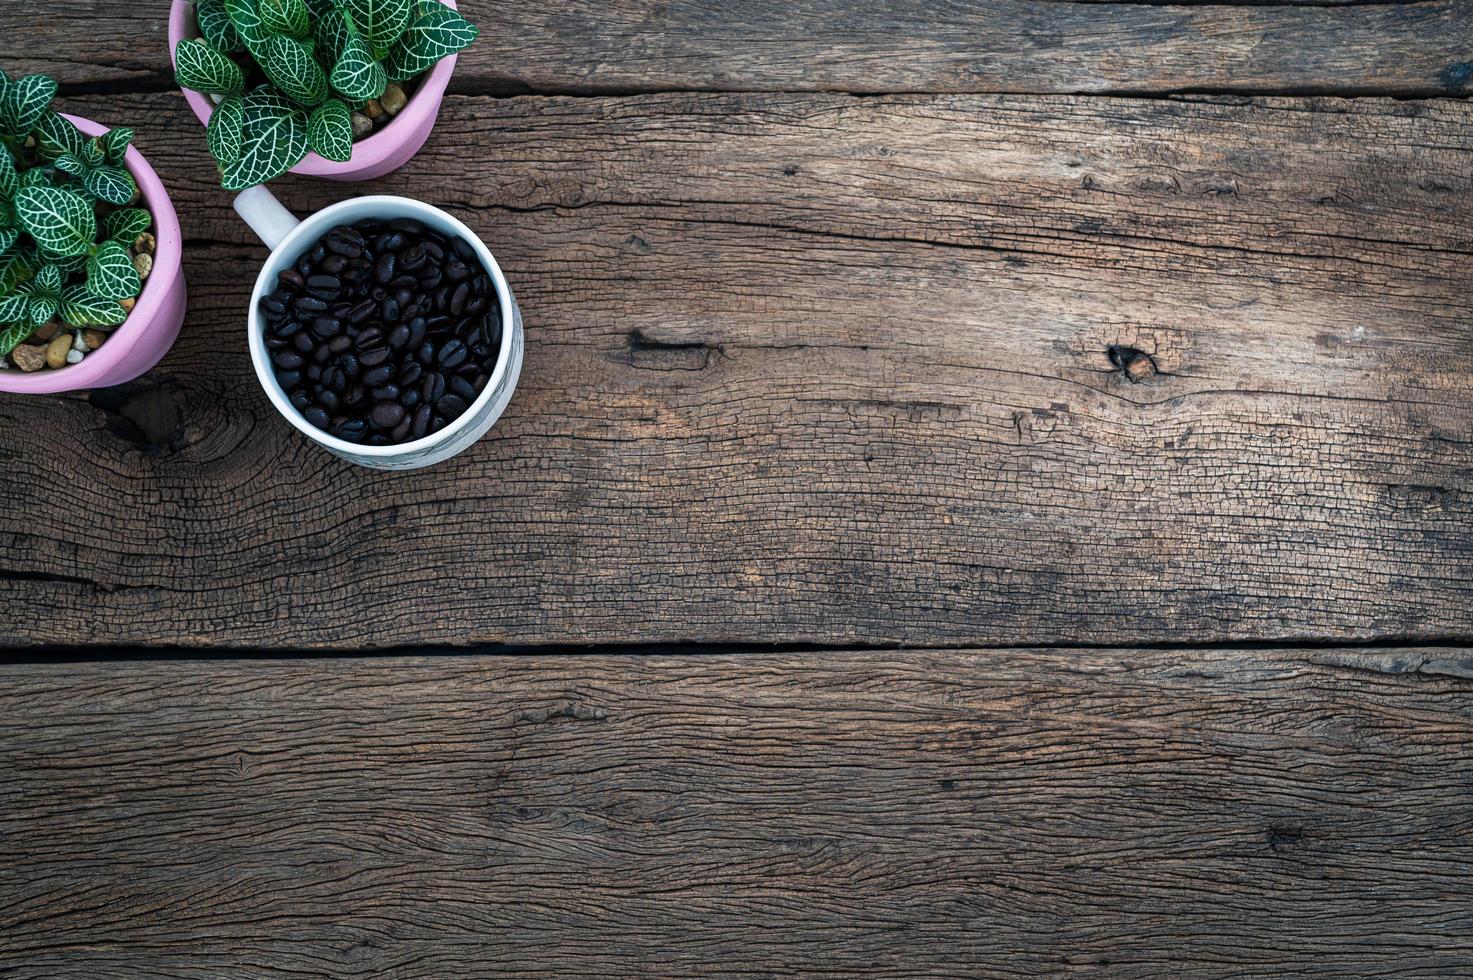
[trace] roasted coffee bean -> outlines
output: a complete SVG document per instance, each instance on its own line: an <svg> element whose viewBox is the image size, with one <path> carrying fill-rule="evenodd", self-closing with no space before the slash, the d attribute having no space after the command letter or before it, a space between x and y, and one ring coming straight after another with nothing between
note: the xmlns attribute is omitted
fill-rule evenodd
<svg viewBox="0 0 1473 980"><path fill-rule="evenodd" d="M342 281L338 276L317 274L308 278L307 287L309 294L325 300L332 301L338 298L342 290Z"/></svg>
<svg viewBox="0 0 1473 980"><path fill-rule="evenodd" d="M382 401L375 404L371 411L371 419L374 425L384 429L390 429L398 425L403 419L405 415L405 408L396 402Z"/></svg>
<svg viewBox="0 0 1473 980"><path fill-rule="evenodd" d="M377 346L364 350L359 350L358 355L358 361L366 368L382 365L390 357L390 350L385 346Z"/></svg>
<svg viewBox="0 0 1473 980"><path fill-rule="evenodd" d="M393 232L385 232L377 237L373 243L373 250L378 254L397 252L404 245L404 237L401 233Z"/></svg>
<svg viewBox="0 0 1473 980"><path fill-rule="evenodd" d="M350 258L355 258L363 255L363 249L361 244L331 232L324 242L326 248L335 254Z"/></svg>
<svg viewBox="0 0 1473 980"><path fill-rule="evenodd" d="M409 326L401 324L391 330L388 336L387 341L391 349L395 351L401 351L408 345L411 334Z"/></svg>
<svg viewBox="0 0 1473 980"><path fill-rule="evenodd" d="M349 378L357 379L361 372L361 366L359 361L355 354L350 352L341 355L338 362L341 367Z"/></svg>
<svg viewBox="0 0 1473 980"><path fill-rule="evenodd" d="M445 394L446 384L444 376L437 372L432 372L424 376L421 386L421 396L426 403L432 404L436 402Z"/></svg>
<svg viewBox="0 0 1473 980"><path fill-rule="evenodd" d="M340 399L337 393L330 388L323 388L317 392L317 399L320 404L330 412L338 412L340 405Z"/></svg>
<svg viewBox="0 0 1473 980"><path fill-rule="evenodd" d="M437 363L443 368L454 368L464 362L469 353L463 342L453 339L446 342L438 351L436 357Z"/></svg>
<svg viewBox="0 0 1473 980"><path fill-rule="evenodd" d="M359 407L368 404L367 389L361 385L355 385L347 391L344 401L350 406Z"/></svg>
<svg viewBox="0 0 1473 980"><path fill-rule="evenodd" d="M305 288L305 278L294 269L288 268L281 270L278 274L278 281L281 286L295 290L300 291Z"/></svg>
<svg viewBox="0 0 1473 980"><path fill-rule="evenodd" d="M471 262L475 256L474 248L465 240L457 237L452 243L452 252L464 261Z"/></svg>
<svg viewBox="0 0 1473 980"><path fill-rule="evenodd" d="M332 354L326 345L323 345L316 349L311 356L313 362L318 365L325 364Z"/></svg>
<svg viewBox="0 0 1473 980"><path fill-rule="evenodd" d="M478 394L482 392L489 380L489 375L483 372L476 375L474 382L475 389Z"/></svg>
<svg viewBox="0 0 1473 980"><path fill-rule="evenodd" d="M427 434L432 415L432 410L429 404L423 404L415 411L412 422L411 431L415 439L423 438Z"/></svg>
<svg viewBox="0 0 1473 980"><path fill-rule="evenodd" d="M276 373L276 378L281 387L289 391L298 387L301 382L301 372L293 370L284 370Z"/></svg>
<svg viewBox="0 0 1473 980"><path fill-rule="evenodd" d="M412 385L419 381L423 373L423 368L418 362L410 361L402 366L397 376L397 382L402 386Z"/></svg>
<svg viewBox="0 0 1473 980"><path fill-rule="evenodd" d="M323 339L333 338L342 332L341 322L336 318L325 316L314 319L310 332Z"/></svg>
<svg viewBox="0 0 1473 980"><path fill-rule="evenodd" d="M457 259L452 259L444 265L444 275L451 280L457 282L467 279L470 275L470 269L465 263Z"/></svg>
<svg viewBox="0 0 1473 980"><path fill-rule="evenodd" d="M333 434L346 441L355 442L362 442L368 431L367 423L363 420L350 418L336 425L332 430Z"/></svg>
<svg viewBox="0 0 1473 980"><path fill-rule="evenodd" d="M292 390L288 397L289 401L300 410L309 406L312 402L310 396L304 391L300 389Z"/></svg>
<svg viewBox="0 0 1473 980"><path fill-rule="evenodd" d="M290 345L290 339L269 335L265 338L264 343L268 350L280 350Z"/></svg>
<svg viewBox="0 0 1473 980"><path fill-rule="evenodd" d="M434 309L442 313L446 311L450 292L450 286L441 286L432 293Z"/></svg>
<svg viewBox="0 0 1473 980"><path fill-rule="evenodd" d="M468 403L474 401L477 396L477 392L470 381L461 376L457 375L450 378L447 383L448 390Z"/></svg>
<svg viewBox="0 0 1473 980"><path fill-rule="evenodd" d="M319 405L314 405L303 410L302 415L311 424L320 429L327 429L329 422L329 412Z"/></svg>
<svg viewBox="0 0 1473 980"><path fill-rule="evenodd" d="M394 375L394 364L381 364L375 367L371 367L364 371L361 378L362 383L370 388L382 385L390 380Z"/></svg>
<svg viewBox="0 0 1473 980"><path fill-rule="evenodd" d="M395 428L391 430L389 434L392 442L403 442L411 430L412 426L412 419L406 415Z"/></svg>
<svg viewBox="0 0 1473 980"><path fill-rule="evenodd" d="M284 314L286 307L286 298L278 294L269 294L262 297L259 304L270 313L278 315Z"/></svg>
<svg viewBox="0 0 1473 980"><path fill-rule="evenodd" d="M328 255L319 266L320 273L331 275L338 275L346 268L348 261L345 257L338 255Z"/></svg>
<svg viewBox="0 0 1473 980"><path fill-rule="evenodd" d="M437 267L431 267L429 270L421 274L418 282L421 289L426 290L432 290L439 286L443 280L443 272Z"/></svg>
<svg viewBox="0 0 1473 980"><path fill-rule="evenodd" d="M466 410L466 402L456 395L452 394L446 394L435 403L435 411L449 419L456 418Z"/></svg>
<svg viewBox="0 0 1473 980"><path fill-rule="evenodd" d="M465 306L465 312L469 314L478 314L484 310L487 302L485 297L473 296Z"/></svg>
<svg viewBox="0 0 1473 980"><path fill-rule="evenodd" d="M419 245L433 262L439 263L443 261L445 254L443 247L432 238L428 238Z"/></svg>
<svg viewBox="0 0 1473 980"><path fill-rule="evenodd" d="M379 308L382 318L387 323L398 323L401 318L401 307L394 297L385 298Z"/></svg>
<svg viewBox="0 0 1473 980"><path fill-rule="evenodd" d="M329 350L336 354L340 354L350 349L353 343L353 339L345 335L339 335L332 338L328 344Z"/></svg>
<svg viewBox="0 0 1473 980"><path fill-rule="evenodd" d="M294 304L297 311L307 314L316 314L326 312L329 304L321 298L307 295L296 297Z"/></svg>
<svg viewBox="0 0 1473 980"><path fill-rule="evenodd" d="M372 299L364 299L350 309L346 317L352 324L360 324L369 319L376 310L377 306Z"/></svg>
<svg viewBox="0 0 1473 980"><path fill-rule="evenodd" d="M304 256L292 267L305 282L305 277L311 274L315 271L316 266L309 256Z"/></svg>
<svg viewBox="0 0 1473 980"><path fill-rule="evenodd" d="M422 245L416 244L401 252L398 261L399 267L406 272L415 272L426 264L429 260Z"/></svg>
<svg viewBox="0 0 1473 980"><path fill-rule="evenodd" d="M422 399L418 388L410 388L402 391L399 399L400 403L404 405L406 409L412 409L419 405Z"/></svg>
<svg viewBox="0 0 1473 980"><path fill-rule="evenodd" d="M412 296L411 290L417 287L418 281L415 276L406 274L397 277L387 284L387 287L396 291L396 296L400 290L405 291L403 297L406 303Z"/></svg>
<svg viewBox="0 0 1473 980"><path fill-rule="evenodd" d="M301 354L293 350L284 350L276 353L272 359L276 366L284 370L293 370L302 367L304 361Z"/></svg>
<svg viewBox="0 0 1473 980"><path fill-rule="evenodd" d="M330 367L323 373L322 384L333 392L342 393L347 386L347 375L341 366L335 365Z"/></svg>
<svg viewBox="0 0 1473 980"><path fill-rule="evenodd" d="M408 235L421 236L425 234L426 230L425 226L417 220L408 218L399 218L388 221L388 227L393 230Z"/></svg>
<svg viewBox="0 0 1473 980"><path fill-rule="evenodd" d="M319 365L313 364L306 369L305 374L308 381L313 382L317 382L320 380L322 369Z"/></svg>
<svg viewBox="0 0 1473 980"><path fill-rule="evenodd" d="M434 361L436 353L436 346L432 343L426 340L416 351L416 356L420 362L427 366L431 365Z"/></svg>
<svg viewBox="0 0 1473 980"><path fill-rule="evenodd" d="M271 328L271 332L276 335L285 338L290 337L303 327L301 321L294 319L285 319L275 324Z"/></svg>
<svg viewBox="0 0 1473 980"><path fill-rule="evenodd" d="M298 351L304 354L311 353L316 347L317 341L309 332L299 332L292 339L292 346Z"/></svg>
<svg viewBox="0 0 1473 980"><path fill-rule="evenodd" d="M325 241L319 241L308 254L312 266L316 266L320 265L327 253Z"/></svg>
<svg viewBox="0 0 1473 980"><path fill-rule="evenodd" d="M436 433L446 425L448 421L445 417L439 414L435 414L432 419L429 427L431 434Z"/></svg>
<svg viewBox="0 0 1473 980"><path fill-rule="evenodd" d="M394 278L396 269L397 257L391 250L379 256L374 266L374 279L380 284L385 284Z"/></svg>
<svg viewBox="0 0 1473 980"><path fill-rule="evenodd" d="M355 347L360 351L382 345L384 338L382 329L373 325L360 331L355 340Z"/></svg>
<svg viewBox="0 0 1473 980"><path fill-rule="evenodd" d="M417 317L409 322L409 338L406 347L410 349L418 348L422 343L425 337L427 330L426 320L422 317Z"/></svg>
<svg viewBox="0 0 1473 980"><path fill-rule="evenodd" d="M401 392L400 388L391 382L371 389L370 394L375 400L400 400Z"/></svg>
<svg viewBox="0 0 1473 980"><path fill-rule="evenodd" d="M464 313L470 296L469 284L462 282L455 288L448 301L449 312L454 316L459 316Z"/></svg>

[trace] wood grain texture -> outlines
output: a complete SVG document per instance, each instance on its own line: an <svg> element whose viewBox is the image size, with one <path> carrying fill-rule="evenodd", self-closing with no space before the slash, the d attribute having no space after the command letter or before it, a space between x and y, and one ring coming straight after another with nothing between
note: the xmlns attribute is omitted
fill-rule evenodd
<svg viewBox="0 0 1473 980"><path fill-rule="evenodd" d="M1473 651L1429 648L1399 651L933 651L697 657L441 658L35 664L0 668L0 971L7 976L425 977L510 975L851 976L1451 977L1473 970Z"/></svg>
<svg viewBox="0 0 1473 980"><path fill-rule="evenodd" d="M47 425L35 426L37 399L0 400L0 585L8 644L157 643L278 647L500 642L516 644L685 641L964 644L1467 637L1473 629L1473 298L1465 280L1473 238L1473 106L1330 100L1144 102L1093 98L752 96L451 100L434 139L407 170L372 187L443 203L481 232L510 275L528 321L526 370L507 416L475 450L428 472L381 475L344 465L298 439L257 390L241 335L244 303L263 252L227 207L176 95L125 99L127 117L157 119L138 136L176 194L188 238L191 313L178 345L148 380L118 392L45 399ZM285 200L306 211L344 193L324 183L285 181ZM1116 363L1127 349L1149 356L1156 373L1133 380ZM466 180L446 181L470 143L481 148Z"/></svg>
<svg viewBox="0 0 1473 980"><path fill-rule="evenodd" d="M722 3L655 0L559 0L549 3L468 0L461 6L482 28L482 38L462 56L453 84L460 93L601 93L662 90L912 92L1156 93L1186 90L1281 93L1456 95L1473 79L1473 6L1462 0L1378 3L1171 4L1040 2L1036 0L743 0ZM39 16L31 3L0 6L0 32L25 69L51 72L67 84L162 88L169 84L166 1L134 5L107 0L68 0L45 8L58 16Z"/></svg>

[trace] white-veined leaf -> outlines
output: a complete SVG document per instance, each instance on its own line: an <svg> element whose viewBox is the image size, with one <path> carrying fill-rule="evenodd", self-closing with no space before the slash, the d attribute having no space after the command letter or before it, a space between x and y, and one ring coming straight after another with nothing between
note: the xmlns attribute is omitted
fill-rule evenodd
<svg viewBox="0 0 1473 980"><path fill-rule="evenodd" d="M175 78L180 86L207 94L230 95L239 92L244 83L244 76L239 66L227 56L215 50L198 39L180 41L175 50Z"/></svg>
<svg viewBox="0 0 1473 980"><path fill-rule="evenodd" d="M346 16L341 10L333 7L318 17L314 30L314 40L316 47L316 54L327 64L335 64L345 47L351 32Z"/></svg>
<svg viewBox="0 0 1473 980"><path fill-rule="evenodd" d="M21 299L19 315L7 319L0 315L0 323L10 322L12 324L0 330L0 357L7 355L34 331L27 323L14 321L19 321L24 314L25 301ZM10 297L0 298L0 313L9 313L9 308L6 303L16 298Z"/></svg>
<svg viewBox="0 0 1473 980"><path fill-rule="evenodd" d="M283 35L272 35L265 44L265 58L259 63L267 78L280 93L306 107L314 107L328 96L328 78L313 56L311 49L304 43Z"/></svg>
<svg viewBox="0 0 1473 980"><path fill-rule="evenodd" d="M223 0L196 0L196 21L200 32L207 44L216 50L226 54L242 49L241 38L225 9Z"/></svg>
<svg viewBox="0 0 1473 980"><path fill-rule="evenodd" d="M88 261L86 287L89 293L102 299L117 300L136 297L142 288L142 282L128 250L115 240L102 243Z"/></svg>
<svg viewBox="0 0 1473 980"><path fill-rule="evenodd" d="M207 145L212 155L222 167L234 162L240 156L242 143L243 109L243 99L239 96L232 96L215 107L207 127Z"/></svg>
<svg viewBox="0 0 1473 980"><path fill-rule="evenodd" d="M352 32L333 68L330 78L331 86L348 99L357 100L375 99L382 95L388 81L385 69L373 56L366 41L358 34Z"/></svg>
<svg viewBox="0 0 1473 980"><path fill-rule="evenodd" d="M9 81L0 95L0 126L6 134L17 137L23 137L28 134L38 120L47 110L57 91L57 82L45 75L33 74Z"/></svg>
<svg viewBox="0 0 1473 980"><path fill-rule="evenodd" d="M19 293L12 293L0 297L0 324L11 324L19 322L24 318L26 309L29 299L26 295ZM0 354L7 353L10 348L5 348ZM24 334L20 339L24 339Z"/></svg>
<svg viewBox="0 0 1473 980"><path fill-rule="evenodd" d="M272 34L264 28L257 11L255 0L223 0L224 7L244 46L258 62L263 55L265 42Z"/></svg>
<svg viewBox="0 0 1473 980"><path fill-rule="evenodd" d="M117 206L123 206L131 203L138 192L137 186L130 173L123 168L109 165L103 165L89 171L82 177L82 184L85 190L98 199Z"/></svg>
<svg viewBox="0 0 1473 980"><path fill-rule="evenodd" d="M92 203L74 192L45 186L30 186L19 189L14 197L18 221L44 251L59 256L75 255L88 248L96 236L96 221Z"/></svg>
<svg viewBox="0 0 1473 980"><path fill-rule="evenodd" d="M88 165L76 154L68 152L63 154L55 160L53 165L59 170L73 176L80 177L88 171Z"/></svg>
<svg viewBox="0 0 1473 980"><path fill-rule="evenodd" d="M341 6L350 17L353 25L366 39L375 57L382 58L387 54L408 28L412 19L413 7L411 0L340 0Z"/></svg>
<svg viewBox="0 0 1473 980"><path fill-rule="evenodd" d="M18 232L12 228L0 228L0 255L7 254L18 239Z"/></svg>
<svg viewBox="0 0 1473 980"><path fill-rule="evenodd" d="M98 139L106 162L117 166L122 164L128 147L131 143L135 135L135 130L129 127L114 127Z"/></svg>
<svg viewBox="0 0 1473 980"><path fill-rule="evenodd" d="M222 186L228 190L238 190L257 185L273 179L300 162L307 152L306 117L302 110L268 89L260 87L245 96L243 108L243 145L240 157L222 170Z"/></svg>
<svg viewBox="0 0 1473 980"><path fill-rule="evenodd" d="M353 136L349 111L341 101L332 98L313 111L308 120L308 144L313 151L328 160L344 162L352 158Z"/></svg>
<svg viewBox="0 0 1473 980"><path fill-rule="evenodd" d="M8 294L32 275L35 265L33 258L27 249L18 249L0 259L0 294Z"/></svg>
<svg viewBox="0 0 1473 980"><path fill-rule="evenodd" d="M55 294L34 295L28 300L27 309L27 318L33 327L39 327L52 319L57 313L59 306L59 299Z"/></svg>
<svg viewBox="0 0 1473 980"><path fill-rule="evenodd" d="M287 35L299 39L305 39L310 32L310 23L308 10L303 0L257 0L257 12L265 29L272 33Z"/></svg>
<svg viewBox="0 0 1473 980"><path fill-rule="evenodd" d="M48 110L37 121L33 128L33 134L36 138L38 155L44 160L54 160L66 153L81 154L86 143L86 137L69 121L56 112Z"/></svg>
<svg viewBox="0 0 1473 980"><path fill-rule="evenodd" d="M107 238L127 244L131 243L138 235L148 230L152 223L150 212L140 208L126 208L109 213L104 220L104 230Z"/></svg>
<svg viewBox="0 0 1473 980"><path fill-rule="evenodd" d="M119 325L127 319L128 313L117 301L102 299L91 294L83 284L78 283L67 287L62 293L60 299L60 313L63 320L74 327L106 329Z"/></svg>
<svg viewBox="0 0 1473 980"><path fill-rule="evenodd" d="M442 59L463 49L478 37L478 29L455 11L437 2L429 2L409 29L394 47L387 62L388 75L396 81L404 81L418 76Z"/></svg>
<svg viewBox="0 0 1473 980"><path fill-rule="evenodd" d="M0 144L0 198L7 198L15 192L19 185L19 176L10 148Z"/></svg>

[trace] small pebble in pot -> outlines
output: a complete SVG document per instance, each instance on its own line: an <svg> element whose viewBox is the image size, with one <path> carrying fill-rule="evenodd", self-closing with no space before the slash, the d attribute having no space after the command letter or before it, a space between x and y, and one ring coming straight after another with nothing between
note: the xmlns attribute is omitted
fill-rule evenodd
<svg viewBox="0 0 1473 980"><path fill-rule="evenodd" d="M385 88L378 101L383 110L390 115L395 115L407 104L407 97L402 87L396 83L390 83Z"/></svg>
<svg viewBox="0 0 1473 980"><path fill-rule="evenodd" d="M483 343L482 326L493 310L499 324L495 293L470 244L448 236L414 219L372 220L332 228L277 276L277 288L260 300L266 345L278 383L307 423L349 442L370 445L392 445L433 435L469 410L496 366L500 348Z"/></svg>
<svg viewBox="0 0 1473 980"><path fill-rule="evenodd" d="M360 112L353 112L350 117L353 135L355 139L360 139L372 132L374 128L374 122L372 118Z"/></svg>
<svg viewBox="0 0 1473 980"><path fill-rule="evenodd" d="M66 355L65 359L67 364L75 364L79 363L84 359L85 355L82 350L72 349Z"/></svg>

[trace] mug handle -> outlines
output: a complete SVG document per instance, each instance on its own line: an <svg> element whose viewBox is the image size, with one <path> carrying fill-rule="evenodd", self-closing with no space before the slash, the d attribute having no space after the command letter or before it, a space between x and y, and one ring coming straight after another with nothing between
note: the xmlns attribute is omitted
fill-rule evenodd
<svg viewBox="0 0 1473 980"><path fill-rule="evenodd" d="M300 223L262 184L242 191L234 198L233 207L269 249L274 250L280 243Z"/></svg>

